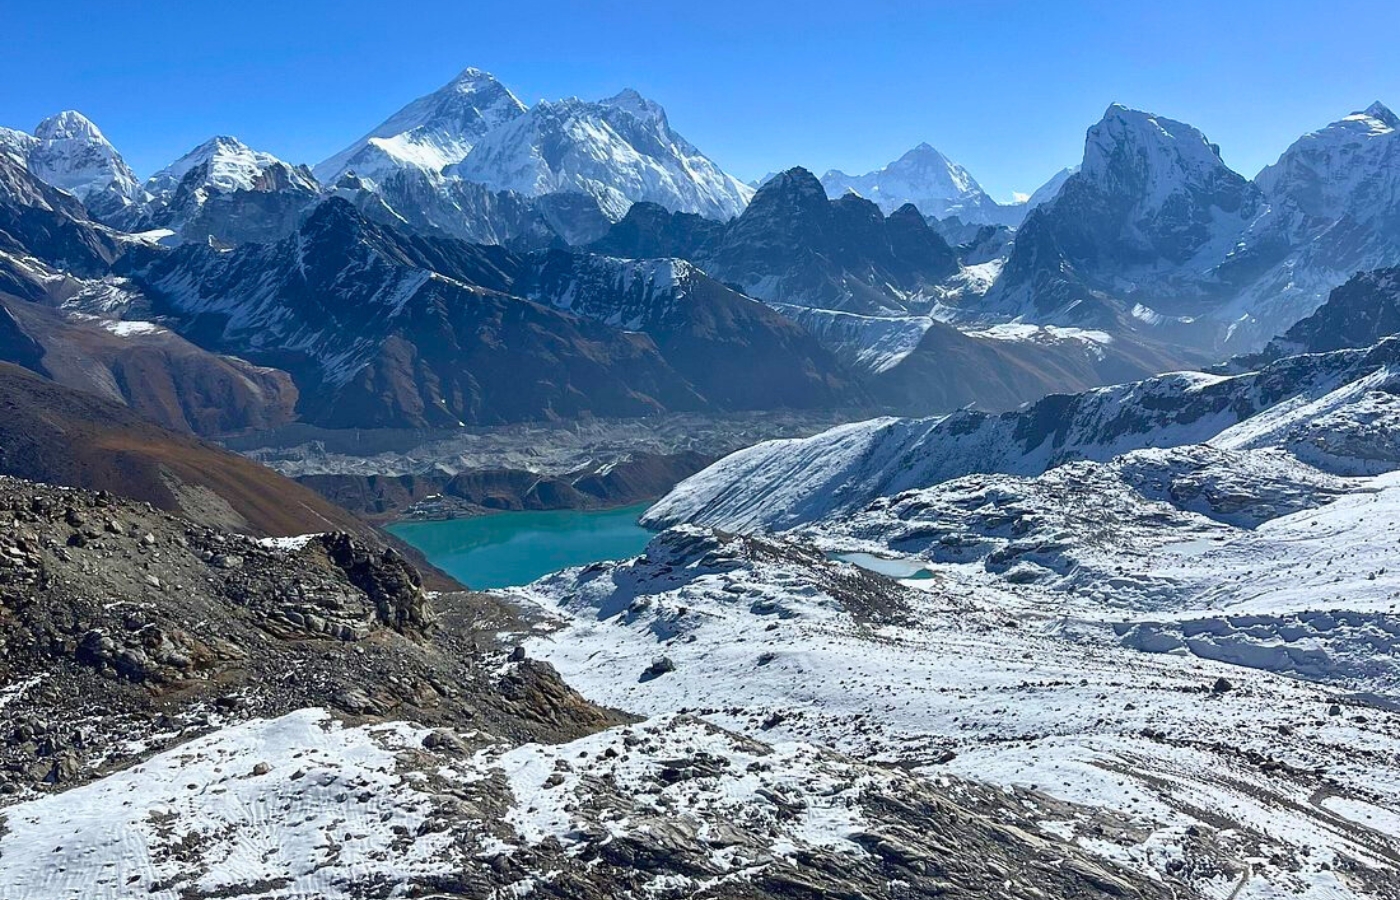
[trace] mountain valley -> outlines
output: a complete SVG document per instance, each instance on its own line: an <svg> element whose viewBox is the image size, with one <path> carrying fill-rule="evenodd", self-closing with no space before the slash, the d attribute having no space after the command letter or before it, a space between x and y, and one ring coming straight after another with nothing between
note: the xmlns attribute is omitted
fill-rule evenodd
<svg viewBox="0 0 1400 900"><path fill-rule="evenodd" d="M996 200L968 169L925 142L865 175L791 165L746 184L681 135L662 105L629 87L533 103L474 66L406 105L322 161L290 161L220 133L141 179L96 124L72 109L0 135L0 897L319 900L382 898L1033 900L1400 900L1400 202L1400 119L1379 101L1300 137L1252 179L1229 168L1219 146L1194 125L1113 102L1084 135L1082 158L1009 203ZM457 518L526 512L625 516L633 559L593 559L521 585L559 558L517 579L479 582L418 535Z"/></svg>

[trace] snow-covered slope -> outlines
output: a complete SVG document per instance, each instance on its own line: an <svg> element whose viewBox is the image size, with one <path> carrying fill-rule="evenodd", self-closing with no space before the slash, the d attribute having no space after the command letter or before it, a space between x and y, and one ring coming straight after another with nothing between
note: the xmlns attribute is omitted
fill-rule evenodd
<svg viewBox="0 0 1400 900"><path fill-rule="evenodd" d="M27 165L28 154L38 141L34 136L26 132L6 127L0 127L0 152L21 165Z"/></svg>
<svg viewBox="0 0 1400 900"><path fill-rule="evenodd" d="M130 224L133 208L143 200L141 187L134 174L116 149L93 123L77 111L67 110L39 122L33 135L11 129L0 129L0 150L26 165L31 172L46 183L72 194L84 203L93 215L116 224Z"/></svg>
<svg viewBox="0 0 1400 900"><path fill-rule="evenodd" d="M1105 461L1130 450L1205 442L1238 423L1281 404L1311 402L1395 362L1400 355L1400 340L1389 340L1370 350L1353 350L1281 360L1256 373L1227 377L1183 372L1071 396L1051 396L1020 411L994 416L970 410L928 419L879 419L839 427L811 438L763 443L734 454L686 480L648 511L644 520L657 526L688 522L735 530L784 529L861 509L873 501L974 473L996 472L1031 476L1077 458Z"/></svg>
<svg viewBox="0 0 1400 900"><path fill-rule="evenodd" d="M1400 332L1400 266L1358 273L1330 292L1327 301L1309 316L1298 321L1284 333L1273 340L1256 356L1233 361L1230 366L1257 365L1261 362L1285 356L1367 346Z"/></svg>
<svg viewBox="0 0 1400 900"><path fill-rule="evenodd" d="M744 538L685 527L658 535L640 559L560 573L514 593L554 617L557 630L529 641L527 651L550 661L588 697L645 715L678 709L699 710L710 720L761 739L814 741L938 781L962 775L1011 792L1032 788L1081 807L1055 811L1037 803L1036 818L1085 849L1151 875L1185 880L1180 896L1333 898L1386 897L1400 863L1390 824L1398 820L1397 713L1384 705L1236 662L1253 659L1249 649L1215 654L1245 622L1220 617L1212 634L1202 624L1172 653L1146 653L1137 646L1171 647L1164 619L1124 624L1112 592L1119 583L1170 577L1171 567L1191 549L1165 547L1148 574L1127 558L1121 574L1103 584L1104 605L980 574L976 566L932 566L916 558L903 574L924 573L901 584L822 557L807 540ZM1337 660L1334 685L1341 687L1372 634L1377 659L1387 659L1384 629L1354 619L1355 631L1337 624L1332 636L1355 636L1358 656ZM1094 508L1096 482L1079 489L1096 536L1118 523L1107 501ZM1052 530L1057 506L1028 501ZM991 525L1000 497L990 491L985 516ZM1209 521L1198 519L1196 538L1209 545ZM1311 618L1314 635L1328 627L1321 617ZM1015 531L1015 496L1006 512ZM1305 525L1272 546L1283 548ZM885 560L890 571L911 560Z"/></svg>
<svg viewBox="0 0 1400 900"><path fill-rule="evenodd" d="M543 101L521 115L483 135L465 159L448 170L450 174L500 190L510 190L529 197L561 192L581 192L596 198L601 208L614 220L620 219L634 201L655 202L673 211L695 213L722 220L738 216L752 195L752 189L723 171L671 128L661 106L628 89L613 97L592 103L572 98L556 102Z"/></svg>
<svg viewBox="0 0 1400 900"><path fill-rule="evenodd" d="M1334 220L1348 217L1364 222L1392 215L1400 203L1400 118L1378 101L1365 109L1300 138L1283 153L1277 162L1263 169L1254 180L1272 202L1291 201L1307 216Z"/></svg>
<svg viewBox="0 0 1400 900"><path fill-rule="evenodd" d="M346 727L323 710L309 709L220 730L95 784L5 809L6 830L0 834L0 876L13 900L44 900L72 896L104 900L141 895L163 900L195 896L355 898L374 894L515 897L545 894L588 900L627 896L743 898L820 887L833 896L865 896L888 881L886 857L937 854L922 833L956 841L966 860L950 878L912 870L900 881L928 897L956 882L965 897L992 900L1010 885L1098 899L1127 893L1163 900L1170 894L1043 833L1033 815L970 784L950 783L940 790L906 774L791 741L774 748L685 715L669 715L560 744L512 744L475 729L458 733L401 722ZM970 809L944 798L943 792L961 794ZM813 870L812 859L829 861L826 871Z"/></svg>
<svg viewBox="0 0 1400 900"><path fill-rule="evenodd" d="M315 189L315 181L270 154L252 149L235 137L217 136L201 144L152 176L146 187L157 200L166 200L173 196L193 171L199 181L196 187L226 192L241 190L253 190L269 169L281 166L292 171L298 184L309 189Z"/></svg>
<svg viewBox="0 0 1400 900"><path fill-rule="evenodd" d="M235 137L217 136L203 143L151 177L145 186L150 198L145 212L150 224L175 231L177 239L200 242L210 240L229 245L276 240L293 231L302 213L319 198L320 187L306 166L293 166L268 153L254 150Z"/></svg>
<svg viewBox="0 0 1400 900"><path fill-rule="evenodd" d="M1389 898L1399 880L1400 625L1393 525L1400 512L1400 344L1301 357L1235 378L1180 375L1043 403L1015 416L859 423L813 439L762 445L723 461L658 506L663 513L699 491L711 499L697 519L726 530L680 525L658 535L639 559L558 573L513 593L555 617L556 627L528 644L592 699L646 715L687 708L749 735L814 741L937 779L959 774L1008 789L1032 787L1084 807L1065 819L1042 813L1042 820L1084 848L1149 874L1178 876L1203 897ZM781 535L733 534L761 526L788 529Z"/></svg>
<svg viewBox="0 0 1400 900"><path fill-rule="evenodd" d="M864 175L852 176L838 170L830 170L822 176L821 182L829 197L836 199L850 191L875 202L886 215L907 204L913 204L923 215L941 219L954 216L965 222L981 224L1018 224L1025 210L1018 205L1002 206L993 201L964 167L952 161L927 143L922 143L887 165Z"/></svg>
<svg viewBox="0 0 1400 900"><path fill-rule="evenodd" d="M463 159L485 133L525 113L525 106L492 75L475 68L467 68L449 83L436 91L412 102L348 147L314 167L315 176L323 183L332 184L348 171L372 180L381 179L402 168L412 168L435 173Z"/></svg>
<svg viewBox="0 0 1400 900"><path fill-rule="evenodd" d="M1026 212L1051 200L1056 196L1063 185L1070 177L1078 172L1080 167L1078 165L1061 169L1044 184L1033 192L1025 202Z"/></svg>

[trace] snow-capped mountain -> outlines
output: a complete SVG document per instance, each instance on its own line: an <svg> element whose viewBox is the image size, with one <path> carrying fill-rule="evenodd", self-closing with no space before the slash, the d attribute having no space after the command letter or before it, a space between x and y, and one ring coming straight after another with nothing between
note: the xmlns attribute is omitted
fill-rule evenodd
<svg viewBox="0 0 1400 900"><path fill-rule="evenodd" d="M1400 211L1400 118L1378 101L1365 109L1300 138L1282 154L1277 162L1263 169L1254 180L1272 203L1291 202L1309 218L1337 221L1345 216L1366 224L1377 219L1390 219L1393 226Z"/></svg>
<svg viewBox="0 0 1400 900"><path fill-rule="evenodd" d="M1089 325L1117 330L1134 327L1134 309L1140 322L1160 315L1196 315L1228 297L1227 288L1209 273L1237 246L1240 234L1268 207L1260 190L1225 165L1216 148L1197 129L1171 119L1113 104L1086 134L1084 159L1077 172L1066 177L1053 196L1028 212L997 281L983 303L966 307L968 316L987 315L1061 325Z"/></svg>
<svg viewBox="0 0 1400 900"><path fill-rule="evenodd" d="M1219 267L1220 278L1241 286L1236 295L1214 316L1227 330L1227 346L1251 349L1315 310L1333 288L1343 283L1356 272L1400 264L1400 136L1395 115L1380 102L1299 139L1256 179L1272 206L1268 214L1260 217L1239 239L1237 248Z"/></svg>
<svg viewBox="0 0 1400 900"><path fill-rule="evenodd" d="M1026 213L1042 205L1055 197L1063 185L1070 177L1078 172L1080 167L1078 165L1061 169L1028 197L1024 205Z"/></svg>
<svg viewBox="0 0 1400 900"><path fill-rule="evenodd" d="M434 173L462 160L486 133L524 114L526 107L492 75L475 68L467 68L445 86L409 104L364 136L340 152L315 166L315 175L323 184L332 184L348 171L370 180L379 180L404 167Z"/></svg>
<svg viewBox="0 0 1400 900"><path fill-rule="evenodd" d="M133 208L143 200L140 183L120 154L95 125L78 111L67 110L41 121L32 135L10 129L0 129L0 147L13 158L22 161L40 180L76 196L97 218L117 224L127 224Z"/></svg>
<svg viewBox="0 0 1400 900"><path fill-rule="evenodd" d="M821 176L821 182L828 196L834 200L849 192L874 201L886 215L907 204L913 204L923 215L941 219L955 216L965 223L1016 225L1026 211L1018 205L1001 205L992 200L964 167L950 160L928 143L922 143L880 169L856 177L834 169Z"/></svg>
<svg viewBox="0 0 1400 900"><path fill-rule="evenodd" d="M145 186L150 199L146 208L147 220L155 226L174 230L181 241L214 240L227 246L252 241L276 240L293 230L301 213L318 198L321 189L307 167L291 165L266 152L254 150L233 136L217 136L203 143L151 177Z"/></svg>
<svg viewBox="0 0 1400 900"><path fill-rule="evenodd" d="M46 182L75 195L91 209L101 208L112 209L139 199L139 187L134 174L113 146L93 123L77 111L65 111L42 121L35 129L36 142L29 152L28 163L31 171Z"/></svg>
<svg viewBox="0 0 1400 900"><path fill-rule="evenodd" d="M152 176L147 183L147 188L154 198L163 201L173 196L194 172L197 180L194 190L211 190L229 193L239 190L255 190L271 168L286 170L294 183L309 190L316 189L316 183L305 171L304 167L293 167L270 154L252 149L234 136L216 136L201 144Z"/></svg>
<svg viewBox="0 0 1400 900"><path fill-rule="evenodd" d="M1139 293L1162 298L1187 290L1199 295L1204 288L1191 282L1197 272L1219 262L1234 246L1238 235L1267 205L1259 189L1223 163L1218 149L1200 131L1184 123L1114 104L1087 134L1084 158L1078 172L1066 179L1055 196L1024 222L1006 270L1007 287L1015 287L1024 277L1021 247L1038 248L1047 231L1076 277L1092 288L1111 288L1118 294Z"/></svg>
<svg viewBox="0 0 1400 900"><path fill-rule="evenodd" d="M1140 330L1216 351L1253 351L1319 306L1330 291L1358 271L1400 263L1400 139L1394 114L1378 103L1300 139L1252 183L1228 168L1203 134L1183 123L1115 104L1087 134L1081 170L1065 179L1054 196L1031 211L1018 233L999 280L982 306L968 305L962 312L1061 324L1097 323L1106 328Z"/></svg>
<svg viewBox="0 0 1400 900"><path fill-rule="evenodd" d="M741 211L753 191L722 171L670 127L662 107L630 90L592 104L577 99L542 103L529 110L491 74L469 68L442 89L413 102L351 146L315 167L315 174L327 189L353 203L370 217L426 233L450 235L470 240L533 247L561 243L578 245L594 241L636 201L652 201L670 208L727 220Z"/></svg>
<svg viewBox="0 0 1400 900"><path fill-rule="evenodd" d="M613 97L594 102L571 99L555 102L543 101L523 114L484 135L463 161L447 170L449 174L499 190L509 190L530 197L562 192L578 192L593 196L613 221L621 218L633 202L654 202L678 212L696 213L724 221L740 214L753 193L751 188L727 174L671 128L663 108L629 89Z"/></svg>

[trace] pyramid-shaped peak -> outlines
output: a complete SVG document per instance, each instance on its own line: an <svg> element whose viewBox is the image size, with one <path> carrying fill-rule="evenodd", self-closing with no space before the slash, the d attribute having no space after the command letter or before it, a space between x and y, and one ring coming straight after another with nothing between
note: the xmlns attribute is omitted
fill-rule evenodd
<svg viewBox="0 0 1400 900"><path fill-rule="evenodd" d="M447 84L444 88L464 92L471 92L497 89L506 90L499 80L491 73L475 67L468 67L463 70Z"/></svg>
<svg viewBox="0 0 1400 900"><path fill-rule="evenodd" d="M1375 101L1362 112L1365 116L1379 120L1392 129L1400 129L1400 118L1396 114L1380 101Z"/></svg>
<svg viewBox="0 0 1400 900"><path fill-rule="evenodd" d="M645 97L633 88L626 88L615 95L600 102L606 106L626 111L643 120L664 122L666 118L665 110L658 103Z"/></svg>
<svg viewBox="0 0 1400 900"><path fill-rule="evenodd" d="M813 173L801 166L795 166L779 173L767 181L760 190L770 189L774 191L791 189L795 187L811 189L815 185L815 190L821 190L820 182Z"/></svg>

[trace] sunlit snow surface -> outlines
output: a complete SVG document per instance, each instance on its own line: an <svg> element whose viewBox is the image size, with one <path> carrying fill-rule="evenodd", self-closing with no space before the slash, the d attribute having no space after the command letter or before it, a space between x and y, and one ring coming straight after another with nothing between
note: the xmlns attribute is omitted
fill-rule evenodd
<svg viewBox="0 0 1400 900"><path fill-rule="evenodd" d="M651 514L744 532L784 531L759 542L808 547L923 576L905 582L908 609L884 620L861 615L805 562L743 549L749 539L714 537L707 527L677 525L635 562L560 573L516 593L555 617L557 629L529 646L593 700L648 715L684 708L763 739L805 739L928 774L948 772L1007 786L1034 786L1066 801L1127 814L1140 826L1134 834L1107 839L1086 819L1052 825L1088 849L1149 872L1167 872L1197 829L1208 828L1237 865L1196 886L1210 897L1385 897L1400 875L1400 622L1400 461L1393 368L1323 377L1320 356L1292 398L1275 395L1279 374L1235 380L1185 374L1083 395L1042 443L1025 416L873 421L741 452L685 483ZM650 679L642 674L663 654L675 670Z"/></svg>
<svg viewBox="0 0 1400 900"><path fill-rule="evenodd" d="M679 816L694 824L702 838L716 835L707 876L639 872L636 877L675 896L754 871L755 860L722 838L736 828L767 837L762 852L771 859L798 859L809 853L864 855L856 838L865 824L861 801L868 790L897 795L901 773L862 766L807 744L786 743L770 748L687 716L666 716L559 745L491 743L483 734L462 736L485 747L442 753L424 751L425 729L401 723L346 728L322 710L310 709L223 729L87 786L10 807L0 814L0 882L5 900L110 900L138 896L169 900L192 896L311 898L423 895L424 885L445 882L547 841L564 851L659 827ZM668 781L664 770L679 760L704 760L706 776ZM528 896L531 881L554 873L527 869L498 896ZM800 811L781 810L773 798L801 798Z"/></svg>

